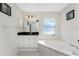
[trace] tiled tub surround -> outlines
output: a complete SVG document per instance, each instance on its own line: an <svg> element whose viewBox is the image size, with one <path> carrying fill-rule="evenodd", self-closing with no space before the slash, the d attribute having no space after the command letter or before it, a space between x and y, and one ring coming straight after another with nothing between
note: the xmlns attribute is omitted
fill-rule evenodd
<svg viewBox="0 0 79 59"><path fill-rule="evenodd" d="M40 43L38 45L39 47L38 48L40 53L46 56L78 56L79 54L79 50L77 48L73 47L68 43L65 42L61 40L51 40L53 41L48 40L45 40L37 42Z"/></svg>

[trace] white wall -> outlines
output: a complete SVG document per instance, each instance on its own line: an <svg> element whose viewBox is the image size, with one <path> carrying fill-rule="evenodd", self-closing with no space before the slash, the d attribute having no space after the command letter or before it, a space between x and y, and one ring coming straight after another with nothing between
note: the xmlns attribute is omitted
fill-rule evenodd
<svg viewBox="0 0 79 59"><path fill-rule="evenodd" d="M19 47L27 47L25 48L32 47L37 47L37 41L42 39L46 39L44 40L48 39L46 40L52 39L52 40L56 38L56 39L60 39L60 14L55 12L25 12L24 15L24 20L28 21L27 20L25 17L25 13L26 15L30 13L31 14L35 14L36 16L37 18L38 16L39 22L39 28L34 27L34 28L31 29L38 29L39 33L39 35L37 36L25 36L27 35L23 36L18 36L19 42ZM56 23L55 34L56 32L55 36L51 35L44 34L43 31L43 23L44 19L48 19L49 18L50 20L50 17L53 21L53 18L56 22ZM24 27L26 27L26 31L28 31L28 29L27 25ZM27 23L26 21L25 25L26 23Z"/></svg>
<svg viewBox="0 0 79 59"><path fill-rule="evenodd" d="M24 20L26 20L25 24L26 22L27 24L27 19L26 19L25 15L30 14L34 14L36 17L37 18L39 19L39 23L38 21L39 27L35 27L31 29L38 29L38 30L40 34L39 36L42 36L40 38L44 36L45 35L45 36L43 39L46 37L46 38L49 39L51 38L48 38L47 37L48 36L54 37L52 36L54 35L48 35L46 36L44 33L43 32L43 23L45 19L50 19L55 20L56 24L55 33L57 34L55 34L58 40L59 38L60 40L60 33L59 35L60 31L60 14L55 12L28 12L24 13ZM26 28L26 31L29 31L27 29L29 28ZM27 25L27 26L28 26L29 25Z"/></svg>
<svg viewBox="0 0 79 59"><path fill-rule="evenodd" d="M18 22L21 18L22 20L22 15L20 14L22 14L20 9L14 4L8 4L10 5L12 10L12 14L11 17L1 12L0 13L0 55L14 55L17 50L18 44L17 33L18 29L19 25L18 27L19 22Z"/></svg>
<svg viewBox="0 0 79 59"><path fill-rule="evenodd" d="M40 21L39 25L40 29L39 28L40 32L40 38L43 39L54 39L52 38L60 39L60 28L59 30L60 26L60 20L59 13L53 12L41 12L40 14L39 12L39 17L40 17L39 21ZM55 30L55 36L51 35L47 35L43 33L43 22L45 19L49 19L47 18L54 20L55 20L56 25Z"/></svg>
<svg viewBox="0 0 79 59"><path fill-rule="evenodd" d="M79 4L75 3L77 4L74 3L73 4L69 4L66 8L63 8L65 9L61 11L61 38L67 42L71 43L69 44L75 44L73 45L79 46L77 39L78 41L79 39ZM73 8L75 11L75 18L68 21L66 19L66 13L67 13L72 10Z"/></svg>

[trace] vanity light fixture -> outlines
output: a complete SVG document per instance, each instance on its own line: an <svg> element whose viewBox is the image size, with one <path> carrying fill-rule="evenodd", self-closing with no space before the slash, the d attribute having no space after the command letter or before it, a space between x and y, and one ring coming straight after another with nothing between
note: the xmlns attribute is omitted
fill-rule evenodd
<svg viewBox="0 0 79 59"><path fill-rule="evenodd" d="M30 19L35 18L35 15L26 15L26 17Z"/></svg>

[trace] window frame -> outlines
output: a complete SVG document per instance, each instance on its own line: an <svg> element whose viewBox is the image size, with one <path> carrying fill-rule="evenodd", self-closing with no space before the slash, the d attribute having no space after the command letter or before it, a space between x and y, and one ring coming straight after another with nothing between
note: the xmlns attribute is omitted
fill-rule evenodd
<svg viewBox="0 0 79 59"><path fill-rule="evenodd" d="M46 19L44 19L44 21L43 21L43 32L44 34L55 35L55 27L57 26L55 24L57 23L55 21L54 19L51 18L46 18ZM52 29L52 31L48 30L48 32L45 32L45 26L50 26L48 29ZM49 23L52 21L53 25L51 26L51 25L47 25L47 23L46 22L49 21ZM53 26L53 28L49 28ZM46 23L46 25L45 24ZM49 20L50 20L50 21ZM47 29L46 30L47 30ZM50 32L49 31L50 31ZM53 31L53 32L52 31ZM51 33L52 32L52 33Z"/></svg>

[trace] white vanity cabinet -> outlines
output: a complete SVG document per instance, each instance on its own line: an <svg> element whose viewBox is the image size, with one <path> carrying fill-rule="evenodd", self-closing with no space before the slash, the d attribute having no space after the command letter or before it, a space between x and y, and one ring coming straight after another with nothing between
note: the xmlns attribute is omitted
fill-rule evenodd
<svg viewBox="0 0 79 59"><path fill-rule="evenodd" d="M37 44L38 46L37 42L39 38L37 37L39 36L34 35L36 36L32 36L28 35L30 36L26 35L28 36L24 35L26 36L18 36L19 46L19 48L37 48Z"/></svg>

